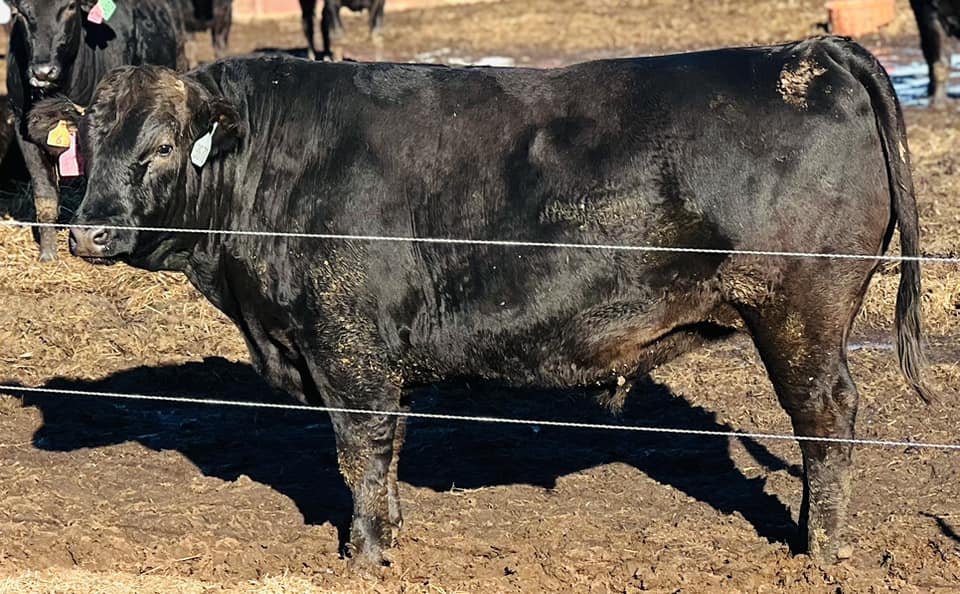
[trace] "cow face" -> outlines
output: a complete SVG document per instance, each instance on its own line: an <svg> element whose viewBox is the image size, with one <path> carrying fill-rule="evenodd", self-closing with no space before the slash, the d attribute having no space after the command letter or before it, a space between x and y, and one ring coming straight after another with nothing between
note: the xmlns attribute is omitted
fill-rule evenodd
<svg viewBox="0 0 960 594"><path fill-rule="evenodd" d="M73 223L86 226L71 228L70 249L74 255L100 261L106 259L149 260L153 251L176 242L176 235L110 227L173 227L192 224L184 219L184 214L193 210L201 175L237 143L241 135L239 118L235 109L222 97L216 96L194 81L178 78L172 70L154 66L117 68L100 82L90 106L82 111L64 98L38 102L28 117L28 134L34 143L44 146L48 132L64 119L75 129L87 177L87 189ZM190 157L197 140L209 143L209 153L202 165L195 164Z"/></svg>
<svg viewBox="0 0 960 594"><path fill-rule="evenodd" d="M56 88L75 59L79 50L83 28L83 20L96 0L13 0L12 7L15 15L14 34L21 40L27 82L32 87L40 89Z"/></svg>

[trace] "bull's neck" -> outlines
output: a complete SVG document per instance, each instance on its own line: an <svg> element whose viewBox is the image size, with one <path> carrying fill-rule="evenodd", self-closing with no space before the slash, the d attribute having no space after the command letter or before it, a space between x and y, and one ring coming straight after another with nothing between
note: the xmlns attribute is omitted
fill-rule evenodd
<svg viewBox="0 0 960 594"><path fill-rule="evenodd" d="M176 220L170 221L172 227L191 229L208 229L222 231L242 231L233 214L233 184L227 184L226 180L236 175L236 166L228 156L221 156L198 168L191 164L186 165L191 169L183 186L185 194L177 197L183 208L176 214ZM176 246L189 252L185 265L193 270L196 275L205 277L214 274L224 254L236 240L235 235L219 233L191 233L177 239Z"/></svg>
<svg viewBox="0 0 960 594"><path fill-rule="evenodd" d="M216 266L225 242L231 236L218 233L204 233L203 230L230 230L225 214L230 208L222 198L222 180L224 175L221 163L207 163L201 169L188 162L178 178L168 185L170 193L163 198L167 205L161 210L162 216L144 221L141 226L164 230L147 232L140 239L141 247L129 263L150 270L166 270L186 273L191 278L208 276Z"/></svg>
<svg viewBox="0 0 960 594"><path fill-rule="evenodd" d="M232 270L236 270L239 262L255 256L258 238L227 233L189 233L172 240L168 260L180 271L184 273L195 287L218 308L232 318L236 319L238 311L231 281ZM242 176L236 157L222 156L188 173L183 211L178 216L178 221L172 225L193 229L206 229L226 231L250 231L242 222L234 203L240 193L237 176Z"/></svg>
<svg viewBox="0 0 960 594"><path fill-rule="evenodd" d="M64 66L67 71L64 77L65 84L64 91L71 100L82 105L87 105L92 98L96 87L100 79L107 69L104 68L105 58L104 51L90 45L82 40L79 45L76 57L73 62ZM118 39L113 43L121 43Z"/></svg>

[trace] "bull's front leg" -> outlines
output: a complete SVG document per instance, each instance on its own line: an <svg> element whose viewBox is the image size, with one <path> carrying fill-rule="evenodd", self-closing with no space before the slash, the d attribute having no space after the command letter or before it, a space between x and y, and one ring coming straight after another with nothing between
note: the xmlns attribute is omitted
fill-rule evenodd
<svg viewBox="0 0 960 594"><path fill-rule="evenodd" d="M352 415L344 413L332 413L332 418L336 438L339 468L353 496L353 505L348 552L355 561L365 565L378 566L384 564L384 550L393 546L401 521L401 517L396 482L397 454L399 420L396 416L378 415ZM378 408L376 404L368 403L365 408Z"/></svg>
<svg viewBox="0 0 960 594"><path fill-rule="evenodd" d="M45 224L54 224L58 222L59 212L59 194L57 176L55 168L46 157L38 146L23 138L18 127L17 132L17 140L23 155L26 166L32 180L32 186L37 222ZM43 226L38 229L40 249L39 260L43 262L55 261L57 257L56 228L49 226Z"/></svg>

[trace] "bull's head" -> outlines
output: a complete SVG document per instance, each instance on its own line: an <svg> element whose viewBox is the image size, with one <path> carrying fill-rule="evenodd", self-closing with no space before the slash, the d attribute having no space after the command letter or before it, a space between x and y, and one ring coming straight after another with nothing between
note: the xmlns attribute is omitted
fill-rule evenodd
<svg viewBox="0 0 960 594"><path fill-rule="evenodd" d="M27 82L32 87L40 89L56 88L75 60L82 42L84 19L97 0L12 0L11 4L15 19L13 37L21 47L13 49L22 51L26 60L24 65Z"/></svg>
<svg viewBox="0 0 960 594"><path fill-rule="evenodd" d="M70 234L70 251L75 255L98 261L123 258L152 268L158 267L153 252L178 241L174 234L110 228L114 226L133 227L158 227L191 224L185 217L196 206L188 201L196 198L201 172L236 145L242 135L242 126L236 110L225 100L191 79L178 77L172 70L154 66L129 66L114 70L100 82L90 106L83 110L64 98L49 99L37 103L28 116L28 133L32 141L55 153L64 150L46 146L47 135L62 119L75 129L87 176L87 189L73 223L84 227L72 227ZM210 152L201 166L190 160L194 146L200 139L209 144Z"/></svg>

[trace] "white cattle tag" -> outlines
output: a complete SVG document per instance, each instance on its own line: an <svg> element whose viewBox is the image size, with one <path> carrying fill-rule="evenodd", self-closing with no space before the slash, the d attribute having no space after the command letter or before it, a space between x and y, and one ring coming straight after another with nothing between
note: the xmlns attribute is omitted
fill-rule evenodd
<svg viewBox="0 0 960 594"><path fill-rule="evenodd" d="M198 139L193 145L191 153L191 162L198 167L203 167L207 160L212 147L212 138L219 124L216 121L210 131Z"/></svg>
<svg viewBox="0 0 960 594"><path fill-rule="evenodd" d="M0 25L9 23L12 18L12 12L10 7L4 0L0 0Z"/></svg>

